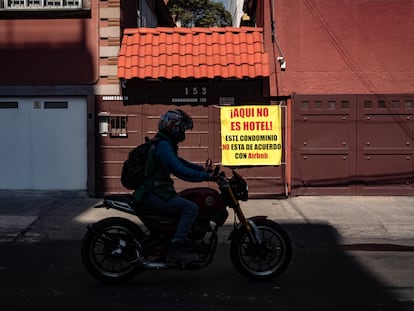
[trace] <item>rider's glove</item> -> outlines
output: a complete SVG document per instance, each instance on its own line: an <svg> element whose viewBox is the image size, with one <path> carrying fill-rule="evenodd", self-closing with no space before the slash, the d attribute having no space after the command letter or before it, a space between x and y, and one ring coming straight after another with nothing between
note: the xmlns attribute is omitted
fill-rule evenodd
<svg viewBox="0 0 414 311"><path fill-rule="evenodd" d="M209 181L217 181L218 176L213 173L215 172L211 172L210 174L209 172Z"/></svg>
<svg viewBox="0 0 414 311"><path fill-rule="evenodd" d="M211 159L208 159L205 164L204 171L210 174L211 173L213 172L213 163Z"/></svg>

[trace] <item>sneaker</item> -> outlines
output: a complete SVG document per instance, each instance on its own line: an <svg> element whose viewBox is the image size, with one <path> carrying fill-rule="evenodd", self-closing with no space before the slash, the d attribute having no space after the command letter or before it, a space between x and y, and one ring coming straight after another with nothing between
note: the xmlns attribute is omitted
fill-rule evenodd
<svg viewBox="0 0 414 311"><path fill-rule="evenodd" d="M197 261L199 260L199 256L196 254L187 252L186 250L186 246L183 241L179 241L175 242L171 242L168 252L167 257L167 262L184 264Z"/></svg>

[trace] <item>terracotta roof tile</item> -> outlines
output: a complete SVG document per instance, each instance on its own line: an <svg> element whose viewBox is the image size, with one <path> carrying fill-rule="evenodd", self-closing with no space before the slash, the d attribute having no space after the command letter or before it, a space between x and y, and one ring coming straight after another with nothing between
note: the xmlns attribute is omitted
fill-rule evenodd
<svg viewBox="0 0 414 311"><path fill-rule="evenodd" d="M137 78L141 79L152 78L164 78L168 79L177 78L248 78L265 77L269 76L269 61L268 54L264 52L262 28L245 27L239 28L226 27L222 28L147 28L125 29L118 62L118 77L128 79Z"/></svg>

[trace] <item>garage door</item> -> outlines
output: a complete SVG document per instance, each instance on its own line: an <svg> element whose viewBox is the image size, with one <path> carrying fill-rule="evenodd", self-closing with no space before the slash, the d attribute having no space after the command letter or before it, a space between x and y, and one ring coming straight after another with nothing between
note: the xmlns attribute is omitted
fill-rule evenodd
<svg viewBox="0 0 414 311"><path fill-rule="evenodd" d="M87 174L86 109L86 99L79 97L69 98L0 98L0 122L2 130L0 134L1 153L0 158L0 189L5 190L82 190L86 189Z"/></svg>
<svg viewBox="0 0 414 311"><path fill-rule="evenodd" d="M413 102L414 96L406 95L295 95L293 105L294 117L292 135L293 139L292 184L292 194L296 195L339 194L369 194L414 195L414 122L413 118L414 110Z"/></svg>

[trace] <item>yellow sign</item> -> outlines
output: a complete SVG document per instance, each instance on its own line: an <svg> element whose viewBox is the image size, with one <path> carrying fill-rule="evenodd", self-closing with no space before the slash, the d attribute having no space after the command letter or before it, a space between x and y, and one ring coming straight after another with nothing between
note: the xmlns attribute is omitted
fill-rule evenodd
<svg viewBox="0 0 414 311"><path fill-rule="evenodd" d="M281 110L280 106L268 105L254 105L250 106L232 106L220 108L222 145L222 164L227 166L260 165L280 165L282 157L282 141L281 118Z"/></svg>

